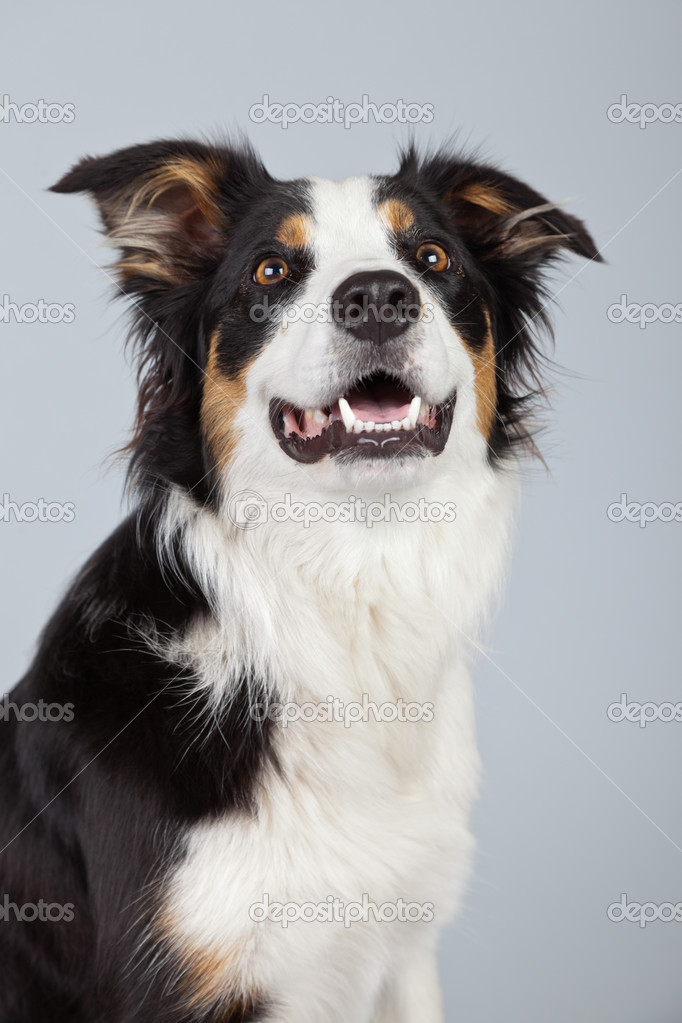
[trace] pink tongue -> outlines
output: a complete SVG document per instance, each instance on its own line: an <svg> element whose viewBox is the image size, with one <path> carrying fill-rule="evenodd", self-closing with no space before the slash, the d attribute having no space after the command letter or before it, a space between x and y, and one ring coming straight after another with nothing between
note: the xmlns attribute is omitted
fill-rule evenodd
<svg viewBox="0 0 682 1023"><path fill-rule="evenodd" d="M349 399L349 403L356 417L364 422L386 423L401 420L408 415L410 403L401 403L395 398L388 398L375 399L363 395Z"/></svg>

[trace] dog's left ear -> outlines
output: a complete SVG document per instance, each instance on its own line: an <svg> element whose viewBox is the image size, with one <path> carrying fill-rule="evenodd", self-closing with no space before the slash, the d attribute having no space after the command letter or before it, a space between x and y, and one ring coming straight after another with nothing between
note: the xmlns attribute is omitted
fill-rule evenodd
<svg viewBox="0 0 682 1023"><path fill-rule="evenodd" d="M157 142L128 148L104 157L85 158L50 189L62 193L88 191L96 200L109 242L122 251L117 266L120 277L128 291L145 291L145 284L163 288L189 283L216 264L227 243L227 226L223 189L230 172L230 151L196 142L179 140Z"/></svg>
<svg viewBox="0 0 682 1023"><path fill-rule="evenodd" d="M566 250L591 260L603 261L594 242L581 220L564 212L557 203L552 203L524 183L492 167L474 162L436 157L420 168L420 174L424 176L444 204L455 229L475 256L485 261L497 261L531 273Z"/></svg>

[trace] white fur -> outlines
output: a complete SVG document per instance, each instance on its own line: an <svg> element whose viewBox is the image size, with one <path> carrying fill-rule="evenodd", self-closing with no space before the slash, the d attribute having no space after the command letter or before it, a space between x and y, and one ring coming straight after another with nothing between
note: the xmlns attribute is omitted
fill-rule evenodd
<svg viewBox="0 0 682 1023"><path fill-rule="evenodd" d="M209 704L228 699L235 682L249 666L284 701L323 702L329 694L351 703L366 694L377 703L403 700L434 704L433 721L353 724L295 722L276 733L280 769L268 768L256 792L256 811L197 826L187 837L187 853L171 880L164 907L179 947L223 955L225 982L233 992L260 990L275 1001L271 1018L278 1023L438 1023L442 1018L435 960L436 936L458 906L469 871L473 847L468 823L479 780L470 671L475 637L503 578L516 490L514 473L491 469L477 424L472 364L464 346L441 312L433 323L421 329L415 348L431 402L442 400L457 385L458 397L451 436L443 454L398 469L388 461L372 468L296 464L276 445L266 413L273 395L309 407L334 373L329 328L295 325L277 335L248 371L246 400L234 424L241 437L222 483L222 512L215 516L178 493L171 498L160 533L162 545L179 532L192 569L210 596L217 624L205 625L166 653L193 668L197 687ZM308 283L305 299L322 301L344 277L364 267L399 267L374 209L369 179L314 183L317 270ZM290 493L298 501L344 500L352 493L373 500L455 502L458 515L453 523L318 523L306 529L300 523L268 521L252 531L234 528L227 513L230 497L242 490L256 491L270 505ZM435 905L434 923L296 923L285 929L275 922L253 923L248 910L268 893L272 901L323 903L330 894L350 903L367 894L376 904L404 900Z"/></svg>

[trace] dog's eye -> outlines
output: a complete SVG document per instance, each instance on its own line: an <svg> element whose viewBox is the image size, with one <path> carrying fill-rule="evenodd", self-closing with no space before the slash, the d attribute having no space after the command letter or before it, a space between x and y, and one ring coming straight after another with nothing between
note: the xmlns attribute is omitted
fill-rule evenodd
<svg viewBox="0 0 682 1023"><path fill-rule="evenodd" d="M418 249L416 255L418 260L432 270L441 271L447 270L450 265L450 260L444 249L439 245L435 243L423 243Z"/></svg>
<svg viewBox="0 0 682 1023"><path fill-rule="evenodd" d="M275 256L271 256L262 260L258 265L254 272L254 280L257 284L266 286L274 284L284 279L289 273L289 268L287 263L279 257Z"/></svg>

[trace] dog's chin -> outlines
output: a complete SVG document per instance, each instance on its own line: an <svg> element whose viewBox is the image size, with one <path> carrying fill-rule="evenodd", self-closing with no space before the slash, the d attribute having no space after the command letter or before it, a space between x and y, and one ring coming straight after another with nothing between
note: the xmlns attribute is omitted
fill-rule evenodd
<svg viewBox="0 0 682 1023"><path fill-rule="evenodd" d="M419 490L427 486L445 470L445 464L441 460L428 455L406 455L387 458L373 458L369 456L356 457L350 451L327 461L325 466L327 481L333 487L338 487L344 492L356 494L372 500L385 493L397 495L401 492ZM311 467L313 472L318 467Z"/></svg>

